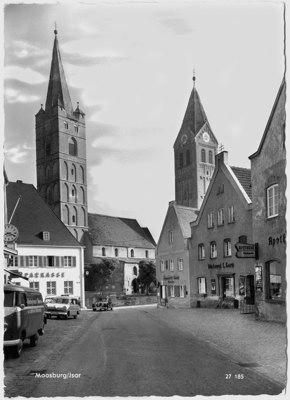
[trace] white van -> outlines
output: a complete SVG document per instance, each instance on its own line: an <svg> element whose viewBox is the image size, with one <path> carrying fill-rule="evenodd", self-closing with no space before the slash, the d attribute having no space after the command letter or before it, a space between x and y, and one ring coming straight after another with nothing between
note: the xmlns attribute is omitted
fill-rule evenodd
<svg viewBox="0 0 290 400"><path fill-rule="evenodd" d="M44 305L41 293L33 289L6 283L4 286L4 339L3 343L5 352L10 352L15 357L19 357L22 351L24 340L29 339L31 346L36 346L38 342L38 337L44 333L44 326L46 322L46 318L44 314Z"/></svg>

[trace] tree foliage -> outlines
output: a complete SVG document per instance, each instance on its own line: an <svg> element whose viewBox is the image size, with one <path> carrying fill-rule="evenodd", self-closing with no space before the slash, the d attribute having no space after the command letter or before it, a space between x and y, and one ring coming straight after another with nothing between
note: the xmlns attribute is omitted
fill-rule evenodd
<svg viewBox="0 0 290 400"><path fill-rule="evenodd" d="M102 290L102 289L106 284L110 282L111 278L116 267L118 263L114 260L108 259L100 259L100 261L96 263L91 263L90 266L88 278L87 280L88 284L88 289L86 290Z"/></svg>
<svg viewBox="0 0 290 400"><path fill-rule="evenodd" d="M152 283L156 285L156 268L155 264L151 261L147 261L143 260L139 262L139 274L137 278L138 283L145 288L145 293L148 294L149 290L149 288Z"/></svg>

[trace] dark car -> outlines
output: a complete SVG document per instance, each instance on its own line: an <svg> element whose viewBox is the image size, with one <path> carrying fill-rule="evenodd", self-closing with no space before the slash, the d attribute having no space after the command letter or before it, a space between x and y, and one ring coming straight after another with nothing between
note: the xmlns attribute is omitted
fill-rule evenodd
<svg viewBox="0 0 290 400"><path fill-rule="evenodd" d="M97 302L92 304L92 307L93 311L111 311L113 310L113 306L112 302L110 298L101 298L97 300Z"/></svg>

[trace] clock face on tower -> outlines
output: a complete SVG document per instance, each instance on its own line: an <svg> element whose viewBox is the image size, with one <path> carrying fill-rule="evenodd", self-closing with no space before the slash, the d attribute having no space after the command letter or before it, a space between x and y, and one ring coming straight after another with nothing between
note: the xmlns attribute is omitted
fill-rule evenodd
<svg viewBox="0 0 290 400"><path fill-rule="evenodd" d="M13 225L11 224L6 224L4 228L4 241L7 242L15 242L19 235L18 229Z"/></svg>
<svg viewBox="0 0 290 400"><path fill-rule="evenodd" d="M183 134L181 138L181 140L182 144L186 144L187 140L187 135L185 134Z"/></svg>
<svg viewBox="0 0 290 400"><path fill-rule="evenodd" d="M210 138L209 134L206 132L204 132L203 135L203 139L205 142L209 142Z"/></svg>

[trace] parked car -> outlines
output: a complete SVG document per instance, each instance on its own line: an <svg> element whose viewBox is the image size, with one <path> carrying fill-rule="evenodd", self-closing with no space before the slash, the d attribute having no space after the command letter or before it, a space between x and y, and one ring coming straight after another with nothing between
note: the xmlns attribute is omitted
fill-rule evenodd
<svg viewBox="0 0 290 400"><path fill-rule="evenodd" d="M46 322L45 309L41 293L33 289L25 287L10 284L6 284L4 287L4 341L3 343L5 352L10 352L15 357L19 357L22 351L23 343L26 339L30 340L30 345L33 347L37 345L39 336L44 334L44 326Z"/></svg>
<svg viewBox="0 0 290 400"><path fill-rule="evenodd" d="M112 301L109 297L105 298L101 298L97 300L97 302L92 304L92 307L93 311L111 311L113 310L113 306Z"/></svg>
<svg viewBox="0 0 290 400"><path fill-rule="evenodd" d="M80 314L81 310L79 303L79 298L75 296L67 295L62 295L60 296L50 296L46 297L45 302L45 314L47 318L51 318L55 315L58 319L62 317L66 319L70 317L76 318Z"/></svg>

